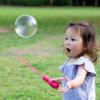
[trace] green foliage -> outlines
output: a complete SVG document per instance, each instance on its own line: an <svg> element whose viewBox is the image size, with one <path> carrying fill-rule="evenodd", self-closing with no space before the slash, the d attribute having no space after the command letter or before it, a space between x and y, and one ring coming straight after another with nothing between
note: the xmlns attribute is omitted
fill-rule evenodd
<svg viewBox="0 0 100 100"><path fill-rule="evenodd" d="M70 5L70 2L71 4L72 0L52 0L53 1L53 5L61 6ZM49 0L47 0L49 1L51 0Z"/></svg>
<svg viewBox="0 0 100 100"><path fill-rule="evenodd" d="M29 0L31 1L25 0L16 0L15 3L15 5L19 5L30 6L34 6L34 5L36 6L39 5L37 6L42 5L45 3L44 0ZM46 1L47 0L45 0L45 1Z"/></svg>
<svg viewBox="0 0 100 100"><path fill-rule="evenodd" d="M16 5L29 6L38 6L49 5L49 0L29 0L31 1L27 0L0 0L0 4L3 5L3 4L6 5Z"/></svg>
<svg viewBox="0 0 100 100"><path fill-rule="evenodd" d="M41 80L39 76L34 74L28 69L24 66L17 62L17 57L18 57L17 53L20 53L22 58L23 57L25 58L42 73L48 75L49 77L53 77L62 76L62 75L58 70L58 66L59 66L63 63L65 59L65 55L63 53L63 46L62 48L63 43L64 29L67 23L71 21L84 20L89 21L95 24L97 28L97 34L99 41L100 39L100 27L99 23L100 13L99 14L100 9L98 8L47 8L34 8L26 7L28 8L22 7L0 7L0 28L4 27L4 28L9 30L6 32L1 32L0 35L0 100L61 100L61 94L59 93L55 90L51 88ZM36 35L28 39L25 39L18 37L14 30L14 25L15 19L19 16L23 14L30 14L35 17L38 23L38 31ZM96 91L97 99L95 100L100 100L99 90L100 92L100 66L99 68L100 62L100 58L95 66L97 74L96 83Z"/></svg>
<svg viewBox="0 0 100 100"><path fill-rule="evenodd" d="M100 4L99 0L89 0L91 1L85 0L29 0L31 1L25 0L0 0L0 4L3 5L17 5L21 6L19 5L24 6L100 6Z"/></svg>

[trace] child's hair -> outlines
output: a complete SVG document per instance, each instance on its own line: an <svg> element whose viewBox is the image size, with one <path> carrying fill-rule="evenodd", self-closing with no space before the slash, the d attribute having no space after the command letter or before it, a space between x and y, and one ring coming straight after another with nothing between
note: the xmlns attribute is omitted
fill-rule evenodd
<svg viewBox="0 0 100 100"><path fill-rule="evenodd" d="M96 61L98 57L98 53L97 55L98 48L96 40L96 33L95 26L92 24L88 23L84 21L80 21L80 22L69 23L66 29L70 27L72 27L76 30L75 31L81 32L80 33L83 39L83 45L85 48L84 53L82 54L87 54L93 62L97 62Z"/></svg>

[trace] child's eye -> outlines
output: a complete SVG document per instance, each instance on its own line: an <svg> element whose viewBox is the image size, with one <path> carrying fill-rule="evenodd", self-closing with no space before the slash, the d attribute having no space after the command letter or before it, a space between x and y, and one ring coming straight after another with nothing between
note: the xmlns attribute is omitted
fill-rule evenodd
<svg viewBox="0 0 100 100"><path fill-rule="evenodd" d="M67 36L65 39L66 40L68 40Z"/></svg>
<svg viewBox="0 0 100 100"><path fill-rule="evenodd" d="M70 40L74 41L77 40L73 38Z"/></svg>

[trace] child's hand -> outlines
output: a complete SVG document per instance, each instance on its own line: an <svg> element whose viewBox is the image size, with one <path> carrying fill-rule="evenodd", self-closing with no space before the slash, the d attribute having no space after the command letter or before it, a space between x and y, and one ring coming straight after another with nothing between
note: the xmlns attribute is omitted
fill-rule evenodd
<svg viewBox="0 0 100 100"><path fill-rule="evenodd" d="M53 78L49 80L57 82L58 80L58 78Z"/></svg>
<svg viewBox="0 0 100 100"><path fill-rule="evenodd" d="M65 81L67 81L67 86L64 88L59 87L58 90L58 92L65 92L69 91L72 87L72 83L70 79L68 77L64 77Z"/></svg>
<svg viewBox="0 0 100 100"><path fill-rule="evenodd" d="M49 80L54 81L60 84L61 84L63 79L65 78L63 77L59 77L57 78L53 78Z"/></svg>

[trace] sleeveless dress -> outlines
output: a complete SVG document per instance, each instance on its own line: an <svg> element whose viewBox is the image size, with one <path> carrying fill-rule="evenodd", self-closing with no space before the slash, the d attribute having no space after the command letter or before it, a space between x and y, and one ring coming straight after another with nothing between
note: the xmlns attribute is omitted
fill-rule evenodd
<svg viewBox="0 0 100 100"><path fill-rule="evenodd" d="M68 91L64 93L62 93L62 100L93 100L97 99L95 97L95 78L96 74L93 63L92 62L89 58L90 57L84 56L83 56L79 58L74 61L73 63L69 63L68 60L64 62L64 64L59 67L59 70L64 73L64 76L66 76L71 80L73 80L76 76L78 69L79 65L83 65L84 63L84 67L87 71L87 74L85 79L82 85L76 88L73 88ZM67 84L67 83L64 79L62 82L62 87L64 88Z"/></svg>

